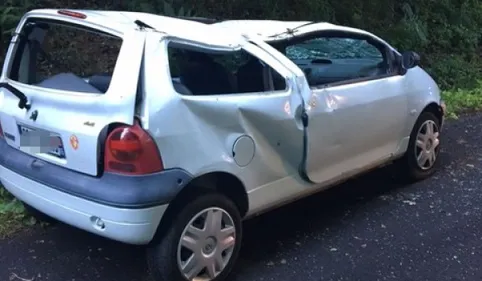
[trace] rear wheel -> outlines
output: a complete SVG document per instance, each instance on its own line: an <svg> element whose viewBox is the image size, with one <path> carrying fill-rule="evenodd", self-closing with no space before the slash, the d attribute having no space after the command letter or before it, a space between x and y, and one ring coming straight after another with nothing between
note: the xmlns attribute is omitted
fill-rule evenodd
<svg viewBox="0 0 482 281"><path fill-rule="evenodd" d="M424 112L419 117L411 133L409 144L408 148L403 158L399 160L397 168L399 168L404 178L410 181L417 181L425 179L432 175L435 171L435 166L437 162L440 149L440 121L432 112Z"/></svg>
<svg viewBox="0 0 482 281"><path fill-rule="evenodd" d="M240 213L233 202L221 194L213 193L200 196L187 204L177 215L173 220L169 228L162 237L157 237L147 251L147 258L150 271L156 281L166 280L173 281L220 281L226 279L233 267L238 256L241 245L242 231L242 226Z"/></svg>

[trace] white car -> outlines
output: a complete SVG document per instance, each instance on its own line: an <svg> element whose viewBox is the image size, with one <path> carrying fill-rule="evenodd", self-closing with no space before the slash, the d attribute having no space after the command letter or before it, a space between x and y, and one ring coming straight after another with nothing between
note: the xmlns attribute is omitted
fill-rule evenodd
<svg viewBox="0 0 482 281"><path fill-rule="evenodd" d="M125 243L147 245L148 264L155 280L225 280L235 264L241 245L242 220L321 190L368 170L394 162L407 179L419 180L432 175L440 146L440 133L444 117L444 107L437 84L419 65L419 56L413 52L400 53L383 40L366 31L326 23L268 21L213 21L173 18L143 13L47 9L31 11L23 17L12 38L0 80L0 179L4 187L33 210L89 232Z"/></svg>

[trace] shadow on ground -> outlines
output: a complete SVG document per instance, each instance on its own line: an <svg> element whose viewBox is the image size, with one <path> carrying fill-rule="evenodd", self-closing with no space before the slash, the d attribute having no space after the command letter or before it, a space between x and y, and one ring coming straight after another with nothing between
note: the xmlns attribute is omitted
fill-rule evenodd
<svg viewBox="0 0 482 281"><path fill-rule="evenodd" d="M390 201L378 200L384 196L400 197L399 202L405 201L403 197L415 189L422 190L431 183L423 182L411 186L398 184L392 178L387 168L383 168L362 176L331 189L314 195L245 222L244 227L245 234L240 258L231 281L266 280L254 268L260 269L290 262L284 259L307 259L306 268L319 266L319 260L329 256L332 249L324 242L348 232L348 228L363 227L370 223L367 218L367 214L378 213L373 219L387 219L386 214ZM7 278L15 276L40 280L63 281L67 280L110 281L148 281L143 248L126 245L111 241L62 225L58 225L21 234L7 242L0 243L0 253L4 254L8 250L8 260L0 255L0 264L4 264L5 270L0 265L0 270L8 274ZM453 145L442 151L439 163L440 169L438 173L443 174L455 163L459 163L469 155L470 151L466 152ZM298 249L301 244L305 247L316 246L315 252L324 252L316 258L307 256ZM455 135L448 142L461 145ZM452 150L457 150L457 157L452 157ZM307 279L319 280L320 277L311 277ZM0 272L0 279L5 281L4 276ZM316 264L310 265L310 259ZM24 249L29 249L26 255Z"/></svg>
<svg viewBox="0 0 482 281"><path fill-rule="evenodd" d="M236 280L251 280L243 278L246 269L252 266L266 265L266 261L279 260L280 251L286 256L297 247L298 241L307 239L311 236L336 235L336 231L343 231L343 224L349 222L356 213L356 209L370 204L370 208L375 208L384 201L375 201L380 195L392 192L404 186L395 184L386 168L367 174L331 189L290 204L245 222L244 227L245 234L240 259L232 277ZM64 225L58 225L41 231L40 235L36 234L35 246L31 245L31 258L42 264L43 272L49 272L49 280L112 280L120 281L129 280L148 280L143 248L126 245L104 239ZM20 237L10 242L21 244L23 239ZM26 277L33 273L23 267L20 271L25 271ZM12 267L11 272L20 276ZM20 259L29 259L29 257L24 257ZM36 276L42 280L42 276Z"/></svg>

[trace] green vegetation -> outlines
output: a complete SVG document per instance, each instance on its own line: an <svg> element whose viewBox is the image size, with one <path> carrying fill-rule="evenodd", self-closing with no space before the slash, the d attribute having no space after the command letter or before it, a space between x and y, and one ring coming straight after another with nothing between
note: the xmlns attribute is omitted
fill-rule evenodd
<svg viewBox="0 0 482 281"><path fill-rule="evenodd" d="M34 219L26 215L23 205L19 201L15 199L4 189L0 187L0 239L13 233L21 228L25 225L30 225L35 223Z"/></svg>
<svg viewBox="0 0 482 281"><path fill-rule="evenodd" d="M482 85L477 88L466 90L460 89L444 91L442 95L447 105L448 118L457 118L458 114L465 112L465 113L470 112L482 110Z"/></svg>
<svg viewBox="0 0 482 281"><path fill-rule="evenodd" d="M478 0L406 0L402 1L388 0L362 0L358 1L346 0L266 0L262 1L242 0L112 0L105 1L89 0L66 1L56 0L4 0L0 5L0 62L2 62L11 34L20 18L26 11L36 8L76 8L142 11L173 16L199 16L216 18L239 19L253 18L258 19L304 20L325 21L366 29L382 37L402 51L413 50L421 54L423 67L428 70L444 91L443 95L451 117L455 117L462 112L482 109L482 83L480 83L482 68L482 3ZM12 229L7 222L17 222L24 219L23 210L20 204L0 189L0 236L4 228Z"/></svg>

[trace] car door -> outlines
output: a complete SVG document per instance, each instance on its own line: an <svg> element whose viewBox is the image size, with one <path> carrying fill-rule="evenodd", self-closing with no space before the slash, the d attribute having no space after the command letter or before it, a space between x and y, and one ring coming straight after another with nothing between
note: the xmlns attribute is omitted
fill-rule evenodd
<svg viewBox="0 0 482 281"><path fill-rule="evenodd" d="M407 99L400 85L403 78L396 73L390 60L390 51L383 43L365 34L357 34L353 32L321 31L317 34L309 33L304 41L303 35L298 35L293 44L284 43L284 54L305 71L307 86L302 90L308 122L306 129L306 143L304 169L305 176L313 182L322 183L355 173L381 163L389 158L398 148L407 115Z"/></svg>
<svg viewBox="0 0 482 281"><path fill-rule="evenodd" d="M397 84L398 76L383 79L311 90L308 111L309 121L307 129L307 154L305 166L307 175L313 182L323 182L342 176L356 173L371 166L377 165L392 156L396 152L400 142L404 121L407 115L406 108L406 98Z"/></svg>

